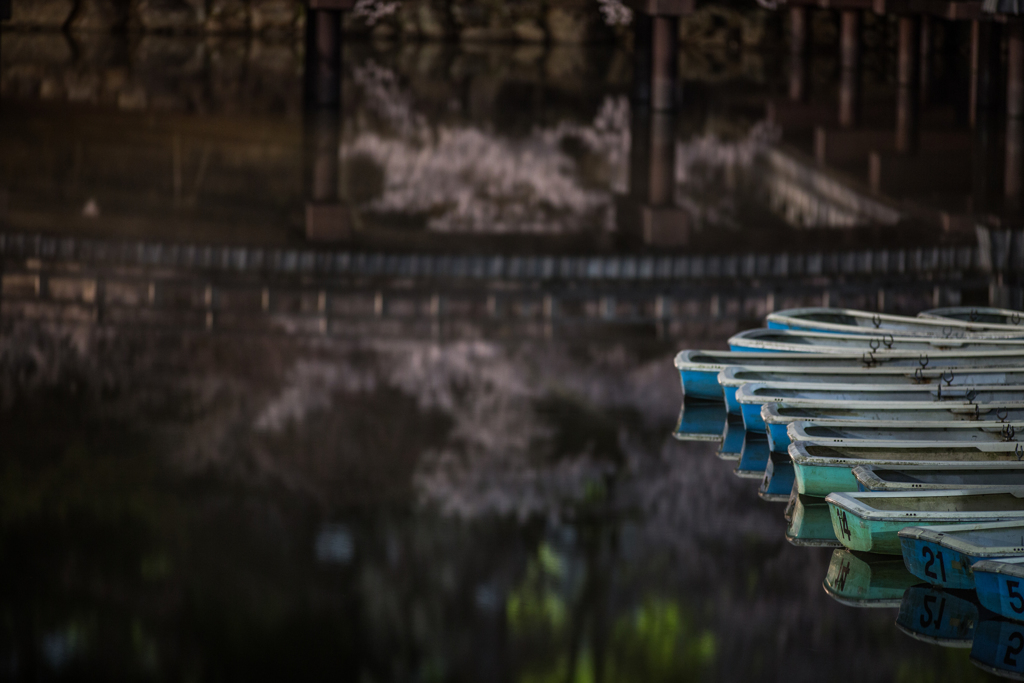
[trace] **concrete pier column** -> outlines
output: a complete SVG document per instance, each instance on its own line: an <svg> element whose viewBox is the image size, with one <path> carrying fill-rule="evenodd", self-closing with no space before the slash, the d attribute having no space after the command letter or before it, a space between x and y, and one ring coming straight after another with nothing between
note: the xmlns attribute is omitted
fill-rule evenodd
<svg viewBox="0 0 1024 683"><path fill-rule="evenodd" d="M919 45L921 20L914 16L901 16L899 21L897 78L897 109L896 150L903 153L912 153L917 151L919 132L919 104L920 94L918 88L920 53Z"/></svg>
<svg viewBox="0 0 1024 683"><path fill-rule="evenodd" d="M840 61L841 71L839 89L839 124L843 127L852 127L858 125L860 116L861 81L861 46L860 39L861 17L858 10L846 10L841 13L840 40Z"/></svg>
<svg viewBox="0 0 1024 683"><path fill-rule="evenodd" d="M667 206L673 202L675 185L675 150L674 119L669 113L652 113L650 124L648 203L654 206Z"/></svg>
<svg viewBox="0 0 1024 683"><path fill-rule="evenodd" d="M1002 55L1001 28L997 23L976 21L972 23L971 57L970 119L972 127L977 126L981 116L981 112L990 110L997 106L1002 85L999 76Z"/></svg>
<svg viewBox="0 0 1024 683"><path fill-rule="evenodd" d="M642 104L649 104L651 96L652 74L652 55L651 51L652 39L652 16L642 12L635 12L633 21L634 39L634 69L633 98L635 102Z"/></svg>
<svg viewBox="0 0 1024 683"><path fill-rule="evenodd" d="M1006 100L1006 127L1004 181L1004 190L1007 210L1013 213L1019 213L1022 207L1022 195L1024 191L1024 118L1024 23L1013 21L1007 25Z"/></svg>
<svg viewBox="0 0 1024 683"><path fill-rule="evenodd" d="M1024 116L1024 23L1016 22L1007 24L1007 73L1006 104L1008 117L1019 117Z"/></svg>
<svg viewBox="0 0 1024 683"><path fill-rule="evenodd" d="M920 58L918 75L920 95L920 104L925 107L931 100L931 83L933 76L932 60L933 54L933 19L925 14L919 18L920 26L919 52Z"/></svg>
<svg viewBox="0 0 1024 683"><path fill-rule="evenodd" d="M652 17L651 67L652 71L651 88L651 108L657 111L668 111L676 106L676 85L678 50L678 18L674 16L657 15Z"/></svg>
<svg viewBox="0 0 1024 683"><path fill-rule="evenodd" d="M336 9L324 8L317 8L318 3L312 1L307 15L306 32L305 87L307 104L320 107L337 107L340 102L341 63L341 12Z"/></svg>
<svg viewBox="0 0 1024 683"><path fill-rule="evenodd" d="M803 101L807 98L809 73L808 62L810 35L810 9L805 6L791 6L789 11L790 27L789 99L793 101Z"/></svg>

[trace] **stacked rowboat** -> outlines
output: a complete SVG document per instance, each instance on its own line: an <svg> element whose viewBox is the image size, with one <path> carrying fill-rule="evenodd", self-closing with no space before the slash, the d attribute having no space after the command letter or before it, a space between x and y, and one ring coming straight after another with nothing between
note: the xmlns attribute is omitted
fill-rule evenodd
<svg viewBox="0 0 1024 683"><path fill-rule="evenodd" d="M719 457L736 461L736 475L761 479L759 495L766 500L786 502L787 538L794 545L836 547L824 587L838 601L859 606L900 606L899 627L916 637L946 645L972 647L972 661L993 673L1024 677L1024 313L1000 308L933 309L912 317L830 308L793 309L768 315L766 328L742 332L729 339L730 351L682 351L676 358L686 400L675 435L682 440L720 440Z"/></svg>

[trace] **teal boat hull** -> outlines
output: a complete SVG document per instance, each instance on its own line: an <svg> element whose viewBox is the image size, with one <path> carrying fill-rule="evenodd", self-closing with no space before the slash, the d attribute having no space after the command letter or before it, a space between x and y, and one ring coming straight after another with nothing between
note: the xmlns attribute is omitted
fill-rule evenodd
<svg viewBox="0 0 1024 683"><path fill-rule="evenodd" d="M798 492L806 495L823 497L833 492L855 492L859 490L859 484L853 473L853 468L846 466L826 466L801 463L793 460L794 473Z"/></svg>
<svg viewBox="0 0 1024 683"><path fill-rule="evenodd" d="M898 532L909 525L906 520L867 520L850 513L829 502L829 512L836 538L842 545L851 550L892 555L901 555L902 551Z"/></svg>

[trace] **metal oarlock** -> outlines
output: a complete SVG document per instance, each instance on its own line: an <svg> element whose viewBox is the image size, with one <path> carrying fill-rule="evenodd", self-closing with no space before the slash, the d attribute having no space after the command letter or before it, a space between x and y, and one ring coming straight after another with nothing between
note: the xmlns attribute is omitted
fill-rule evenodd
<svg viewBox="0 0 1024 683"><path fill-rule="evenodd" d="M941 376L941 379L946 382L946 386L950 386L955 378L955 372L951 369L943 372Z"/></svg>
<svg viewBox="0 0 1024 683"><path fill-rule="evenodd" d="M1008 410L1001 411L997 409L995 412L996 417L999 419L1000 423L1005 423L1008 416Z"/></svg>
<svg viewBox="0 0 1024 683"><path fill-rule="evenodd" d="M1014 325L1019 325L1021 321L1021 315L1015 312L1010 315L1010 322Z"/></svg>
<svg viewBox="0 0 1024 683"><path fill-rule="evenodd" d="M1015 447L1014 451L1018 461L1024 460L1024 447L1019 442Z"/></svg>
<svg viewBox="0 0 1024 683"><path fill-rule="evenodd" d="M886 348L892 350L894 342L894 337L892 334L888 334L882 337L882 341L884 345L885 343Z"/></svg>
<svg viewBox="0 0 1024 683"><path fill-rule="evenodd" d="M970 322L977 322L978 318L978 315L977 310L972 308L969 313L969 318Z"/></svg>
<svg viewBox="0 0 1024 683"><path fill-rule="evenodd" d="M869 339L869 346L873 352L878 350L881 345L881 341L877 339Z"/></svg>
<svg viewBox="0 0 1024 683"><path fill-rule="evenodd" d="M922 368L926 368L929 363L929 356L926 354L920 354L918 361Z"/></svg>
<svg viewBox="0 0 1024 683"><path fill-rule="evenodd" d="M876 329L880 328L882 322L880 316L876 313L872 318L872 322L874 325Z"/></svg>
<svg viewBox="0 0 1024 683"><path fill-rule="evenodd" d="M1003 440L1005 442L1009 442L1014 441L1016 431L1012 424L1004 424L1001 431Z"/></svg>

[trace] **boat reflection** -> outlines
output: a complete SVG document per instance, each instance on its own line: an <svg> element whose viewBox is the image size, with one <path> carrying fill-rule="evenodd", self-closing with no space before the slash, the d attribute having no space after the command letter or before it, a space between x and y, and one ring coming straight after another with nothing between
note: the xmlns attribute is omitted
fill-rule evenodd
<svg viewBox="0 0 1024 683"><path fill-rule="evenodd" d="M683 441L721 442L723 437L726 426L727 414L723 404L714 402L692 401L684 401L673 436L677 439Z"/></svg>
<svg viewBox="0 0 1024 683"><path fill-rule="evenodd" d="M835 535L829 511L829 507L823 498L794 493L786 512L787 524L786 537L787 541L796 546L837 548L841 546Z"/></svg>
<svg viewBox="0 0 1024 683"><path fill-rule="evenodd" d="M975 626L979 619L979 606L972 592L956 591L945 591L927 586L916 586L908 589L904 594L896 624L899 629L913 638L945 647L968 648L972 646Z"/></svg>
<svg viewBox="0 0 1024 683"><path fill-rule="evenodd" d="M971 662L983 670L999 676L1016 680L1024 680L1024 624L1008 621L986 619L979 622L976 626L970 656Z"/></svg>
<svg viewBox="0 0 1024 683"><path fill-rule="evenodd" d="M907 589L917 584L919 580L906 570L901 558L852 551L845 549L835 549L823 585L825 592L836 601L852 607L869 608L900 608Z"/></svg>

